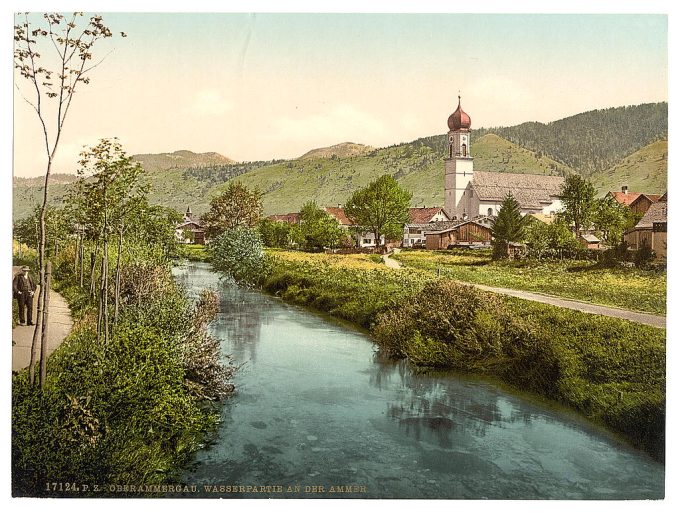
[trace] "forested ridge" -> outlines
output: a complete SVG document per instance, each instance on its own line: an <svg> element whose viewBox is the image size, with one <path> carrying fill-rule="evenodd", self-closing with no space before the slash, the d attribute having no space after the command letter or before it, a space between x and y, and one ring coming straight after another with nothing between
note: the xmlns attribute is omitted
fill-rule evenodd
<svg viewBox="0 0 680 513"><path fill-rule="evenodd" d="M668 137L668 103L662 102L589 111L549 123L527 122L509 127L496 127L473 129L471 134L473 143L491 132L526 149L535 152L537 157L546 156L586 176L598 171L602 171L614 165L627 156L653 142ZM446 135L442 134L418 139L409 144L421 144L429 147L443 156L446 151Z"/></svg>

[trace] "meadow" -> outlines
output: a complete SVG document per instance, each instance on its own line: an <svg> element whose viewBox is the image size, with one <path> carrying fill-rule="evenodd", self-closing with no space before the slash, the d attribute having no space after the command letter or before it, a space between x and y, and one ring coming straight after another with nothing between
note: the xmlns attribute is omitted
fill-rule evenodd
<svg viewBox="0 0 680 513"><path fill-rule="evenodd" d="M434 273L442 277L471 283L536 292L604 305L657 314L666 314L666 271L615 268L602 266L592 261L557 260L545 261L528 260L508 261L492 261L490 250L451 250L441 251L405 250L394 256L404 267Z"/></svg>

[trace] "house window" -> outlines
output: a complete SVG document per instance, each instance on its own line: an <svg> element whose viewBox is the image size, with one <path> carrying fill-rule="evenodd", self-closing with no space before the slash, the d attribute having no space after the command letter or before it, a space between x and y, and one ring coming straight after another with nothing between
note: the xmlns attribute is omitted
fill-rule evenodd
<svg viewBox="0 0 680 513"><path fill-rule="evenodd" d="M372 239L368 239L364 238L363 241L364 244L370 244L372 243Z"/></svg>
<svg viewBox="0 0 680 513"><path fill-rule="evenodd" d="M493 210L492 208L488 208L487 213L488 216L491 216L493 214Z"/></svg>

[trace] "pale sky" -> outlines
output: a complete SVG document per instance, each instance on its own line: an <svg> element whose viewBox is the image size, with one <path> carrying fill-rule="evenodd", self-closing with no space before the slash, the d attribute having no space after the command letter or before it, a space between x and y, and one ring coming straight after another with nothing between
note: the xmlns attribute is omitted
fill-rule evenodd
<svg viewBox="0 0 680 513"><path fill-rule="evenodd" d="M124 31L129 37L104 42L95 54L108 56L76 96L67 122L54 172L75 172L78 151L102 137L119 137L128 153L156 153L185 149L197 152L216 151L237 161L296 157L313 148L349 141L380 147L445 132L447 116L456 108L458 91L475 128L511 125L527 121L550 121L592 109L668 100L667 16L661 15L621 14L615 15L307 14L127 14L104 14L104 20L115 32ZM14 101L14 175L33 176L44 174L45 159L37 117L15 90Z"/></svg>

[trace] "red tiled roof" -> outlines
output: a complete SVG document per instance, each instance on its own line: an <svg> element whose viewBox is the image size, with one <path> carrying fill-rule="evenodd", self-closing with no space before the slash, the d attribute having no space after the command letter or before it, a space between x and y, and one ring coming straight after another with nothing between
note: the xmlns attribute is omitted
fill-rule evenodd
<svg viewBox="0 0 680 513"><path fill-rule="evenodd" d="M324 207L325 211L336 219L337 219L340 224L344 226L352 226L353 224L345 214L344 208L340 207Z"/></svg>
<svg viewBox="0 0 680 513"><path fill-rule="evenodd" d="M287 214L271 215L267 217L272 220L277 221L286 222L290 224L297 224L299 221L299 213L289 213Z"/></svg>
<svg viewBox="0 0 680 513"><path fill-rule="evenodd" d="M643 193L629 192L625 193L620 191L612 191L609 193L618 203L629 206Z"/></svg>
<svg viewBox="0 0 680 513"><path fill-rule="evenodd" d="M630 203L630 207L631 206L640 200L640 199L645 197L650 200L651 203L656 203L662 195L654 194L650 194L640 193L638 197L633 201Z"/></svg>
<svg viewBox="0 0 680 513"><path fill-rule="evenodd" d="M409 222L413 224L422 224L429 223L435 215L442 211L442 207L422 207L420 208L409 208Z"/></svg>

